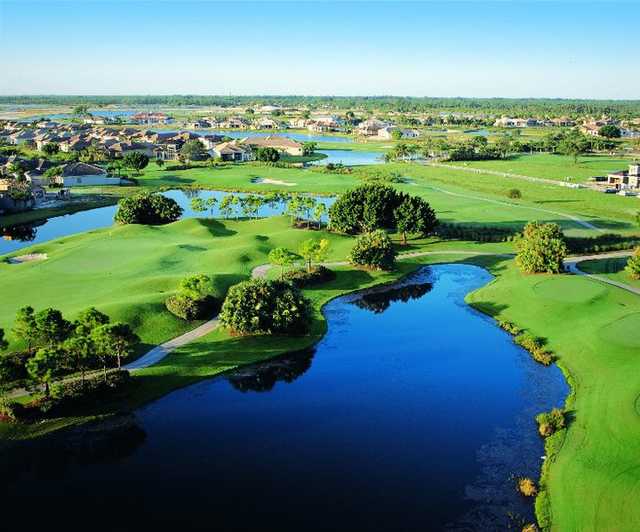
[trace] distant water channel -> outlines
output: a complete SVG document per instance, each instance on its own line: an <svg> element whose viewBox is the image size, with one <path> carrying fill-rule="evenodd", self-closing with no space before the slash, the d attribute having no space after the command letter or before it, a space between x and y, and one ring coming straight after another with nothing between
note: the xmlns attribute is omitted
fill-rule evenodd
<svg viewBox="0 0 640 532"><path fill-rule="evenodd" d="M64 453L53 444L11 459L11 472L3 474L5 489L3 500L27 524L20 507L38 508L42 516L73 501L75 518L85 513L100 517L100 522L139 523L149 530L161 524L182 530L357 531L503 531L532 517L532 505L515 492L515 475L538 476L544 451L533 420L535 413L561 405L568 391L559 369L538 365L489 319L464 304L464 296L492 279L485 270L469 265L442 265L426 268L400 285L363 296L351 295L334 300L325 308L329 332L313 351L294 354L238 370L174 392L136 412L136 441L97 458L94 445L68 445L69 437L63 438Z"/></svg>
<svg viewBox="0 0 640 532"><path fill-rule="evenodd" d="M42 223L30 224L23 224L9 228L0 229L3 237L0 241L0 255L12 252L34 244L43 243L56 238L101 228L111 226L117 209L115 205L78 212L62 216L51 218ZM184 209L183 218L211 216L222 217L217 204L212 210L205 213L194 212L191 208L191 199L196 196L204 199L215 197L218 201L229 193L218 191L192 191L172 190L164 193L164 195L173 199ZM283 202L273 206L265 205L258 211L258 216L264 217L283 214L287 207ZM315 198L329 207L336 199L329 197L320 197ZM234 193L241 197L248 195L243 193Z"/></svg>

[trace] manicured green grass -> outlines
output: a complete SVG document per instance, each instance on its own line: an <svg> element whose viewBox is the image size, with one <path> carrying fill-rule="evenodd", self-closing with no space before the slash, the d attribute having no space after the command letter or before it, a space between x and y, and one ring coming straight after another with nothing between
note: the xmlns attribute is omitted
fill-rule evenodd
<svg viewBox="0 0 640 532"><path fill-rule="evenodd" d="M573 157L561 155L543 153L541 154L525 154L515 155L505 160L477 161L452 163L457 165L461 164L468 167L491 170L542 178L579 183L586 182L589 178L597 176L605 176L612 171L625 170L632 161L628 159L597 155L585 155L578 158L579 162L575 163Z"/></svg>
<svg viewBox="0 0 640 532"><path fill-rule="evenodd" d="M578 266L584 272L598 275L622 283L640 288L640 280L632 279L624 270L628 260L626 256L621 258L613 258L585 261L579 263Z"/></svg>
<svg viewBox="0 0 640 532"><path fill-rule="evenodd" d="M340 259L345 258L351 246L351 238L332 234L292 229L286 217L248 221L224 221L190 219L159 227L143 226L116 226L56 240L16 252L12 255L31 253L47 253L49 258L43 261L18 264L0 263L0 292L3 296L0 308L0 328L10 331L16 312L22 306L31 304L36 310L51 306L61 309L69 319L89 306L94 306L116 319L131 324L143 340L141 351L191 329L195 325L176 318L164 308L164 301L176 288L179 281L188 274L203 273L212 275L217 288L222 294L232 284L249 277L253 267L268 262L267 256L272 247L285 246L296 251L300 241L312 237L328 237L332 243L331 258Z"/></svg>
<svg viewBox="0 0 640 532"><path fill-rule="evenodd" d="M602 530L635 531L640 529L640 467L637 462L640 451L640 404L638 382L640 367L640 315L637 295L578 276L526 276L517 271L511 261L490 269L497 275L495 281L468 296L468 301L481 310L512 322L536 335L547 339L548 347L559 356L559 364L570 376L575 394L570 397L567 405L571 420L566 434L559 434L548 444L543 486L547 490L538 503L538 516L543 523L552 518L554 531ZM542 502L548 497L550 507Z"/></svg>

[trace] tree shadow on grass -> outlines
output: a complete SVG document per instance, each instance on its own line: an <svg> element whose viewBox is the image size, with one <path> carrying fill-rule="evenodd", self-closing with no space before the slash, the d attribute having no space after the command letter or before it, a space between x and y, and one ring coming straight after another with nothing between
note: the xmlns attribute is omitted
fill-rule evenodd
<svg viewBox="0 0 640 532"><path fill-rule="evenodd" d="M497 304L493 302L489 301L473 301L471 304L475 309L494 318L498 316L505 310L509 308L509 306L504 304Z"/></svg>
<svg viewBox="0 0 640 532"><path fill-rule="evenodd" d="M212 236L216 237L220 237L233 236L237 234L237 231L229 229L223 222L209 218L204 219L198 219L201 225L208 229Z"/></svg>

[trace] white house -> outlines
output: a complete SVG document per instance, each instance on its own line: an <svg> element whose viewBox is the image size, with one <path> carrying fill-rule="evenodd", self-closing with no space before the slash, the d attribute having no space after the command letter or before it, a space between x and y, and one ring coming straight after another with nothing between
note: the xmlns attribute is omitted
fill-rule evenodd
<svg viewBox="0 0 640 532"><path fill-rule="evenodd" d="M406 139L411 139L418 138L420 134L418 130L412 129L407 129L399 128L395 126L388 126L378 130L377 136L382 139L387 140L393 139L394 133L396 131L400 131L401 137L399 138Z"/></svg>

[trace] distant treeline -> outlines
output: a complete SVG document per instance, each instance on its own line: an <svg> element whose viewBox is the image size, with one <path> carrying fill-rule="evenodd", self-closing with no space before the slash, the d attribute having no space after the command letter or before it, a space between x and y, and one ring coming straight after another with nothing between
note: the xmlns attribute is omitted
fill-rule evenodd
<svg viewBox="0 0 640 532"><path fill-rule="evenodd" d="M93 106L110 105L137 106L212 106L231 107L235 106L258 107L264 105L278 105L284 107L303 107L374 111L385 112L393 111L409 113L436 113L445 111L496 114L503 114L515 117L538 116L580 116L589 115L598 116L604 114L616 117L640 116L640 100L591 100L569 99L501 98L429 97L361 96L229 96L177 95L156 96L152 95L110 96L78 96L48 95L28 96L0 96L0 104L73 105L85 104Z"/></svg>

